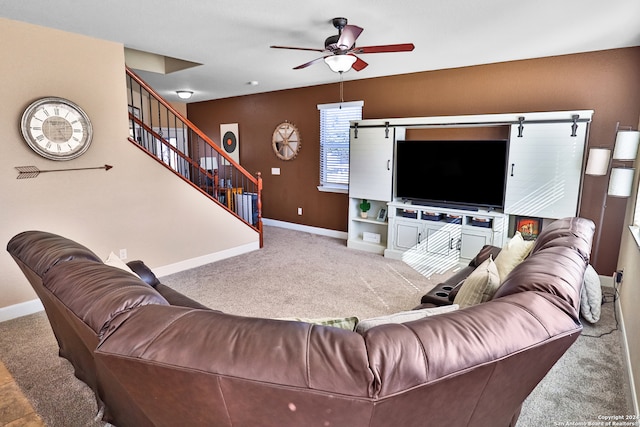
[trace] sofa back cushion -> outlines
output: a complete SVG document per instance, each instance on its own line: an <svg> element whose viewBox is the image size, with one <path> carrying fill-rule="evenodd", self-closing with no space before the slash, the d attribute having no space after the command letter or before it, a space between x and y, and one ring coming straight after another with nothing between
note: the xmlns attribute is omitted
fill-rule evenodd
<svg viewBox="0 0 640 427"><path fill-rule="evenodd" d="M43 285L50 291L79 318L85 323L100 337L107 329L115 317L137 307L150 304L168 305L167 301L154 289L132 274L118 268L84 259L75 259L57 265L51 268L43 280Z"/></svg>
<svg viewBox="0 0 640 427"><path fill-rule="evenodd" d="M569 218L556 221L542 231L535 243L530 256L517 266L510 272L494 295L494 299L525 291L539 291L557 296L569 304L577 311L580 303L580 288L583 282L584 273L589 262L589 255L595 226L591 220L580 218Z"/></svg>
<svg viewBox="0 0 640 427"><path fill-rule="evenodd" d="M595 229L594 223L590 220L583 218L575 217L559 219L545 226L535 242L532 252L536 252L552 246L562 246L569 247L579 252L585 260L589 260L590 256L592 240Z"/></svg>
<svg viewBox="0 0 640 427"><path fill-rule="evenodd" d="M102 263L102 260L93 252L84 246L61 236L52 233L32 230L19 233L10 240L7 246L7 251L15 258L21 261L41 278L46 274L49 269L60 262L76 259L83 259Z"/></svg>

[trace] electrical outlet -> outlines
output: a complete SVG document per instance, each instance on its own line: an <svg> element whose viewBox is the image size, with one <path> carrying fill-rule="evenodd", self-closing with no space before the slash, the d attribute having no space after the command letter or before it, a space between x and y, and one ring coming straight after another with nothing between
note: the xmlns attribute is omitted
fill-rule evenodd
<svg viewBox="0 0 640 427"><path fill-rule="evenodd" d="M298 215L302 215L303 213L302 207L298 207L297 212Z"/></svg>
<svg viewBox="0 0 640 427"><path fill-rule="evenodd" d="M127 259L127 249L120 249L119 252L119 257L122 261L123 260Z"/></svg>

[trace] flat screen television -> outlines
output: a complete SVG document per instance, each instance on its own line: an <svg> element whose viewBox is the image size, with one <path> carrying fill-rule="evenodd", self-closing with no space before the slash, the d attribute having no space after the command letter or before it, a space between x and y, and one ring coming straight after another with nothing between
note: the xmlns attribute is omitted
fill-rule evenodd
<svg viewBox="0 0 640 427"><path fill-rule="evenodd" d="M399 140L396 147L396 197L420 204L456 207L470 209L501 209L504 205L507 165L507 140Z"/></svg>

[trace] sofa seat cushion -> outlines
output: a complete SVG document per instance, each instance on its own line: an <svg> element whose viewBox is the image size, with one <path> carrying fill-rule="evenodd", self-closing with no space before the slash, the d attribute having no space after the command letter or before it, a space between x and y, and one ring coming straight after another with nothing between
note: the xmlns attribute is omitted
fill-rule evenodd
<svg viewBox="0 0 640 427"><path fill-rule="evenodd" d="M464 281L455 295L454 303L463 308L475 305L490 300L500 284L500 278L496 264L490 256L472 272Z"/></svg>
<svg viewBox="0 0 640 427"><path fill-rule="evenodd" d="M100 337L107 329L115 317L137 307L150 304L169 305L166 299L162 297L159 293L134 275L118 268L86 260L71 260L57 265L51 268L43 280L43 285L48 289L68 308Z"/></svg>

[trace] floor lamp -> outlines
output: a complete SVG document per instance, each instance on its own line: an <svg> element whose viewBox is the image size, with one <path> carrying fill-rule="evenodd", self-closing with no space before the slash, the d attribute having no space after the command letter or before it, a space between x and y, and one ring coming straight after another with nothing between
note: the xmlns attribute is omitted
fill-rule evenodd
<svg viewBox="0 0 640 427"><path fill-rule="evenodd" d="M609 176L609 181L607 190L603 195L602 205L596 237L597 240L593 256L592 265L597 261L606 206L608 196L623 198L631 197L635 170L633 167L617 166L613 167L613 161L620 162L634 162L636 158L640 139L640 131L626 130L619 130L619 123L616 127L616 138L612 157L611 150L606 148L590 148L587 165L585 171L585 175L598 176Z"/></svg>

